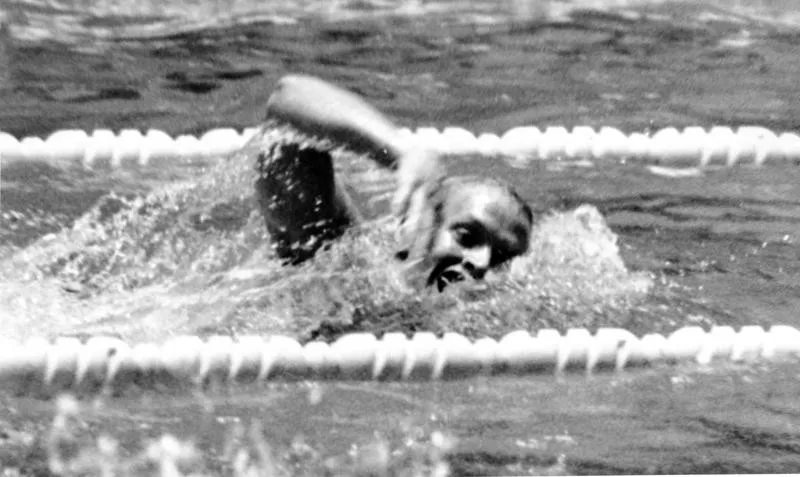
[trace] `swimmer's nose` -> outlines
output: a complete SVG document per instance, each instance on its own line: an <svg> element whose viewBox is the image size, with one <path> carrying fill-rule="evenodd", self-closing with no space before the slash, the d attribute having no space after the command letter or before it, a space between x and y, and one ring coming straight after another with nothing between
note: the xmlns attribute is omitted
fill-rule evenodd
<svg viewBox="0 0 800 477"><path fill-rule="evenodd" d="M463 253L463 268L474 278L479 280L483 278L489 267L491 256L491 247L487 245L484 246L465 249Z"/></svg>

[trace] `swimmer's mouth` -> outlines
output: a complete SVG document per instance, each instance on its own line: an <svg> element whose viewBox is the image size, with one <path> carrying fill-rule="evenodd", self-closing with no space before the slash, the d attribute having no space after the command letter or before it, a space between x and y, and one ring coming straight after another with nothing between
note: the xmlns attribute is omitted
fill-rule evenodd
<svg viewBox="0 0 800 477"><path fill-rule="evenodd" d="M436 265L431 272L427 280L427 286L436 285L439 292L443 291L447 285L465 280L464 270L461 266L461 259L454 257L446 257L438 261Z"/></svg>

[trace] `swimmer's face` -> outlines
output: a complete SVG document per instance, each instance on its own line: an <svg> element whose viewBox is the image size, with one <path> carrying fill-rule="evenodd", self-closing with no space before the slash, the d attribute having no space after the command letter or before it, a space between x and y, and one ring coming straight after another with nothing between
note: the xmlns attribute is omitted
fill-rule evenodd
<svg viewBox="0 0 800 477"><path fill-rule="evenodd" d="M532 214L528 205L509 187L495 180L478 178L450 177L439 183L435 190L419 191L413 199L408 211L398 230L398 237L402 248L397 255L400 259L409 260L411 267L425 276L425 286L436 285L441 291L449 282L458 281L468 275L477 280L483 279L487 271L503 264L527 251L532 223Z"/></svg>

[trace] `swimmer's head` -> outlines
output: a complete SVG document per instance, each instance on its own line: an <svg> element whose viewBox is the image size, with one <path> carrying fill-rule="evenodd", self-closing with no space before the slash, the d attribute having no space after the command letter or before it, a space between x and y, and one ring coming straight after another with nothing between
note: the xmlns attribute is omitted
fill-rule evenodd
<svg viewBox="0 0 800 477"><path fill-rule="evenodd" d="M396 236L400 247L395 257L408 263L411 281L418 285L436 285L441 291L448 283L462 279L467 275L476 280L483 279L487 272L527 252L533 220L531 208L507 185L494 179L471 177L438 177L415 189L409 196L403 213L398 214L399 222Z"/></svg>

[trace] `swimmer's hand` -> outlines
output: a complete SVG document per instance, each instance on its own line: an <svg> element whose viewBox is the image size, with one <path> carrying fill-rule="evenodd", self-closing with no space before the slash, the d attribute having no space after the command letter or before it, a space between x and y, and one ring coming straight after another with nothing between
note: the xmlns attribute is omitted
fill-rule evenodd
<svg viewBox="0 0 800 477"><path fill-rule="evenodd" d="M414 205L423 205L418 202L423 200L439 186L446 176L446 169L438 153L428 148L412 145L401 154L398 161L399 165L397 173L397 188L392 203L392 214L400 220L412 213Z"/></svg>
<svg viewBox="0 0 800 477"><path fill-rule="evenodd" d="M436 215L433 205L447 175L445 166L439 154L430 149L414 145L410 145L399 158L399 168L397 174L397 188L392 201L392 216L396 219L395 237L397 250L394 257L404 263L403 273L406 283L413 288L420 289L436 284L441 291L444 287L438 280L441 272L438 268L438 261L431 256L428 248L438 227Z"/></svg>

